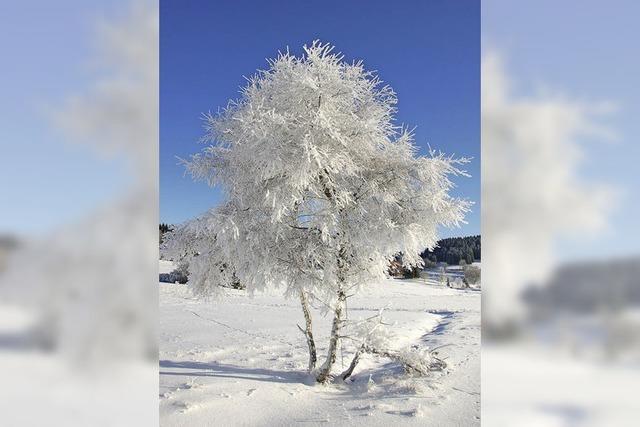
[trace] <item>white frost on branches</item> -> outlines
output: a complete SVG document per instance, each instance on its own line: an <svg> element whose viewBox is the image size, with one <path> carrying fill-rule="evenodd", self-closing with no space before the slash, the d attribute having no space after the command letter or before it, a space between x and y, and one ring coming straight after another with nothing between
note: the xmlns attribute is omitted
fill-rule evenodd
<svg viewBox="0 0 640 427"><path fill-rule="evenodd" d="M225 278L221 264L232 263L240 281L251 291L282 285L291 295L302 289L327 301L334 300L337 289L353 289L385 276L389 261L401 251L406 265L420 265L419 252L436 244L438 225L455 226L461 222L471 203L448 195L453 187L450 176L467 174L458 168L469 159L457 159L432 150L428 157L417 157L412 132L394 123L397 99L395 93L374 74L365 70L361 62L345 63L342 55L332 53L333 47L316 41L298 58L287 52L270 61L268 70L258 72L243 90L241 99L231 102L220 115L205 115L207 147L185 163L192 176L226 189L226 203L181 228L191 234L190 245L197 241L199 255L192 258L191 280L199 293L212 293Z"/></svg>
<svg viewBox="0 0 640 427"><path fill-rule="evenodd" d="M222 205L178 228L168 239L167 248L174 260L188 261L191 267L189 280L197 294L208 295L237 280L251 293L270 287L284 288L286 296L299 296L305 318L305 329L301 328L309 347L309 369L320 383L330 381L346 318L346 300L361 287L386 276L389 264L399 252L406 267L421 265L420 252L437 244L439 226L456 226L463 221L471 203L449 195L453 187L451 176L467 175L461 168L469 159L457 159L432 150L427 157L418 156L411 131L395 124L397 98L393 90L372 73L365 70L361 62L345 63L342 55L332 53L333 46L315 41L300 58L285 52L269 62L269 68L250 78L239 100L231 102L220 115L205 115L207 148L184 163L193 177L224 188L227 198ZM318 368L309 307L309 300L317 302L334 313L326 361ZM350 376L362 352L374 353L400 361L400 355L360 345L349 370L342 377Z"/></svg>

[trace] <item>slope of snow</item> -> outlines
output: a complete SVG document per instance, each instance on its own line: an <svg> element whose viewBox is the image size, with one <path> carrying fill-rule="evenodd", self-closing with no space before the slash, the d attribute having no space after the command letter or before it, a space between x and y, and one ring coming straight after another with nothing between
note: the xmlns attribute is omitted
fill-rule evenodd
<svg viewBox="0 0 640 427"><path fill-rule="evenodd" d="M349 319L368 318L385 306L385 320L395 323L394 350L410 345L426 348L438 347L439 357L446 358L448 370L421 378L406 376L396 362L365 355L351 380L330 385L317 385L306 372L308 354L305 340L296 325L304 323L298 300L285 300L275 292L250 298L241 291L229 291L222 300L206 301L194 299L185 285L160 283L160 425L169 426L208 425L213 426L240 425L263 426L296 425L352 425L389 426L401 422L405 425L479 425L480 292L456 290L410 281L388 280L374 286L349 300ZM331 320L314 310L314 331L319 349L319 361L323 362ZM349 364L352 348L346 343L342 353L338 355L337 370ZM170 263L161 261L161 269L171 269Z"/></svg>

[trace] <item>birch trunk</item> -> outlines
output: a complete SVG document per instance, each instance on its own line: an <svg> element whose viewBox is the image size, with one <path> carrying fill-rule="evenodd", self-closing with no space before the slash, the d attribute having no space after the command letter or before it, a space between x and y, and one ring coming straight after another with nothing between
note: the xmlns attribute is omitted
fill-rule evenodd
<svg viewBox="0 0 640 427"><path fill-rule="evenodd" d="M305 329L303 332L305 335L307 341L309 352L309 356L308 371L311 372L315 369L317 360L317 355L315 343L312 330L312 320L308 302L307 297L305 292L301 290L300 293L300 299L305 320Z"/></svg>
<svg viewBox="0 0 640 427"><path fill-rule="evenodd" d="M357 350L354 356L350 365L344 372L340 374L340 377L344 380L345 380L351 376L360 359L361 356L365 348L363 345L362 347Z"/></svg>
<svg viewBox="0 0 640 427"><path fill-rule="evenodd" d="M319 370L316 378L317 382L324 383L330 379L330 373L337 356L337 352L340 342L340 331L343 321L346 296L342 290L338 290L338 297L335 308L330 340L327 358Z"/></svg>

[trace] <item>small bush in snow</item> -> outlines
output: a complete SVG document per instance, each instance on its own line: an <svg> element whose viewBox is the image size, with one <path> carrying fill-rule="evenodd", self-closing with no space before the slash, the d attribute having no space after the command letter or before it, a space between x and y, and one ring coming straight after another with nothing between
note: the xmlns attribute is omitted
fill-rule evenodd
<svg viewBox="0 0 640 427"><path fill-rule="evenodd" d="M457 289L464 289L468 288L468 286L461 277L457 277L451 281L449 285L450 288Z"/></svg>
<svg viewBox="0 0 640 427"><path fill-rule="evenodd" d="M467 266L464 271L464 276L466 283L471 284L476 284L480 283L481 277L481 270L479 267L473 266Z"/></svg>

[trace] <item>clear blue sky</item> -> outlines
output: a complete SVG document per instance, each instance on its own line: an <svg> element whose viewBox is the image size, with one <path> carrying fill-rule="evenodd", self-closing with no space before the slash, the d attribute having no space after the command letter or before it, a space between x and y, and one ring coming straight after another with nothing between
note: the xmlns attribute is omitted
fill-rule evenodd
<svg viewBox="0 0 640 427"><path fill-rule="evenodd" d="M245 77L266 66L265 60L288 46L297 54L303 45L317 39L334 44L349 59L362 59L368 69L377 70L383 80L393 87L399 98L399 122L416 127L416 141L424 154L428 145L446 152L475 158L468 169L473 178L458 178L456 193L476 202L465 227L455 230L443 230L443 236L480 234L480 2L476 0L462 1L435 0L423 1L324 1L320 3L304 1L237 1L219 2L186 0L161 0L160 78L160 218L162 222L179 223L203 212L220 201L220 192L192 180L177 163L176 156L187 157L203 148L197 141L202 135L201 113L224 107L228 99L237 98Z"/></svg>

